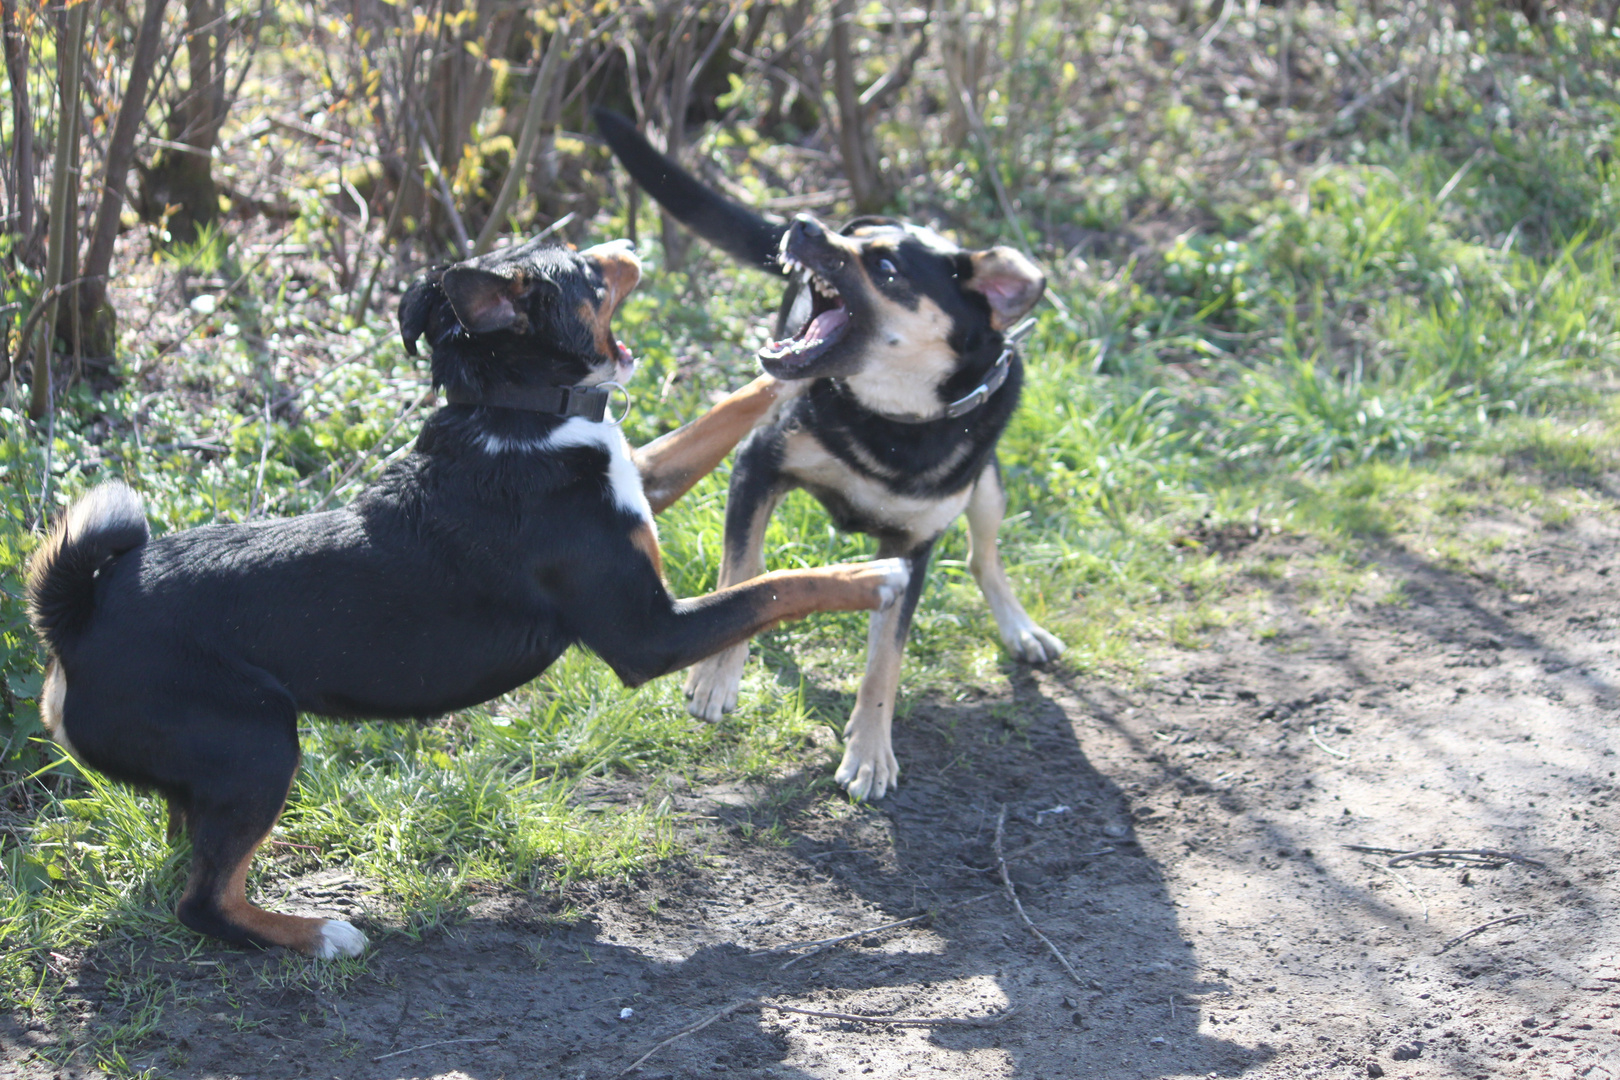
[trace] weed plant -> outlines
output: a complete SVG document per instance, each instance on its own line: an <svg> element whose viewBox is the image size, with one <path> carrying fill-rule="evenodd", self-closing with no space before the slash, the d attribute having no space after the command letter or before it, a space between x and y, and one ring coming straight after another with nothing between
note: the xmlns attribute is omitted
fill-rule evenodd
<svg viewBox="0 0 1620 1080"><path fill-rule="evenodd" d="M1289 170L1254 148L1256 183L1240 192L1176 172L1155 156L1118 157L1058 116L1027 134L1099 164L1063 205L1041 206L1035 176L1027 200L1058 237L1064 224L1128 238L1148 218L1161 239L1090 252L1049 239L1042 251L1057 303L1040 308L1023 405L1000 448L1010 507L1002 548L1030 613L1069 642L1068 670L1121 681L1144 677L1155 649L1199 647L1216 628L1249 622L1268 635L1253 598L1256 583L1296 575L1310 603L1403 602L1398 583L1374 580L1362 555L1366 543L1419 542L1463 566L1478 555L1457 524L1474 510L1529 514L1554 528L1604 501L1616 416L1606 397L1620 349L1616 107L1593 91L1577 127L1551 125L1551 82L1531 80L1516 94L1514 122L1459 105L1445 85L1404 130L1386 123L1339 142L1312 167ZM15 396L0 405L0 666L5 694L0 721L0 998L36 1010L51 997L50 954L138 939L179 953L196 943L171 917L187 855L166 842L161 802L80 771L40 738L41 654L24 621L22 569L45 520L98 480L122 476L144 495L155 531L309 511L342 502L409 446L426 408L427 362L405 355L390 320L374 313L343 333L342 362L293 378L266 357L332 338L335 312L311 285L277 277L245 258L221 269L205 237L187 271L242 279L223 301L193 304L189 343L132 338L119 381L96 396L81 381L60 404L48 446L22 421ZM691 778L761 781L790 796L834 796L825 726L840 729L862 666L863 619L831 614L775 631L755 648L737 713L712 728L686 718L677 676L625 691L595 658L573 651L533 684L482 707L422 724L303 722L304 766L249 889L272 894L315 868L341 868L366 884L372 930L418 935L461 916L477 887L513 888L564 902L570 881L643 874L691 844L667 794ZM644 443L749 377L779 290L765 275L722 267L699 252L687 272L665 272L657 243L645 243L646 283L624 306L617 329L642 360L626 435ZM960 527L942 541L907 656L906 698L996 696L1011 668L967 569ZM679 596L715 587L727 473L722 467L659 520L667 576ZM869 541L837 533L812 499L793 495L769 524L767 558L774 569L867 557ZM940 160L930 192L970 240L1015 239L973 170ZM1298 553L1244 563L1207 542L1224 529L1298 534ZM130 1029L105 1045L137 1042L161 993L131 992ZM1183 146L1196 124L1167 104L1159 117L1163 147ZM624 235L628 223L606 211L591 224L598 239ZM180 357L185 371L154 393L146 376ZM902 156L928 153L893 132Z"/></svg>

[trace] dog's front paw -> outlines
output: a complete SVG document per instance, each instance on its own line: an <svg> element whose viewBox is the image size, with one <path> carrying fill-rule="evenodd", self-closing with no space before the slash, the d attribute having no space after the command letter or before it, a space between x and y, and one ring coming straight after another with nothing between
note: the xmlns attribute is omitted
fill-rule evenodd
<svg viewBox="0 0 1620 1080"><path fill-rule="evenodd" d="M729 648L694 665L687 678L685 689L689 714L711 724L720 721L724 713L732 711L737 704L742 673L747 661L749 645L745 642Z"/></svg>
<svg viewBox="0 0 1620 1080"><path fill-rule="evenodd" d="M1035 665L1045 664L1057 659L1065 650L1065 646L1060 640L1031 621L1027 621L1021 625L1012 628L1002 636L1007 649L1015 659Z"/></svg>
<svg viewBox="0 0 1620 1080"><path fill-rule="evenodd" d="M346 920L326 919L321 926L314 944L313 957L325 960L358 956L365 950L369 943L365 934Z"/></svg>
<svg viewBox="0 0 1620 1080"><path fill-rule="evenodd" d="M890 788L897 786L899 769L889 740L874 733L858 732L850 739L835 776L836 781L846 788L851 798L860 801L881 799Z"/></svg>

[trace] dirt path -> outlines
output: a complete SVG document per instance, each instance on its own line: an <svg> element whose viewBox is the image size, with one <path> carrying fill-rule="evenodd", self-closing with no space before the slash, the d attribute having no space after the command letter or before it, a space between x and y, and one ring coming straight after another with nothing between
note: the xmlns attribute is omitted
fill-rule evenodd
<svg viewBox="0 0 1620 1080"><path fill-rule="evenodd" d="M918 705L897 733L904 778L899 794L873 809L826 804L789 813L780 844L748 836L771 791L685 790L678 803L711 822L702 851L638 890L578 896L584 921L561 921L515 897L488 897L464 925L421 941L389 937L365 975L340 992L278 982L279 960L202 947L196 959L153 967L184 999L129 1065L176 1077L612 1077L657 1041L746 997L822 1010L916 1017L1016 1013L996 1028L893 1028L744 1010L656 1053L639 1076L1087 1078L1240 1077L1518 1077L1620 1080L1620 908L1615 903L1620 595L1620 528L1588 518L1556 533L1482 519L1472 527L1503 542L1486 576L1447 572L1428 554L1387 547L1376 558L1410 602L1312 618L1287 577L1261 580L1276 636L1257 642L1254 625L1162 659L1146 689L1121 694L1101 681L1020 672L1010 698ZM1079 969L1079 985L1016 922L992 872L994 823L1005 804L1012 876L1029 914ZM868 935L782 967L794 955L762 949L854 931L950 903L931 923ZM46 1035L14 1025L0 1030L8 1075L63 1076L28 1052ZM1401 851L1458 848L1509 851L1541 864L1434 857L1399 864L1349 845ZM350 902L342 880L306 881L300 901L331 912ZM80 989L91 1011L112 992L88 965ZM1270 536L1242 557L1286 557L1298 542ZM1450 947L1471 928L1515 916Z"/></svg>

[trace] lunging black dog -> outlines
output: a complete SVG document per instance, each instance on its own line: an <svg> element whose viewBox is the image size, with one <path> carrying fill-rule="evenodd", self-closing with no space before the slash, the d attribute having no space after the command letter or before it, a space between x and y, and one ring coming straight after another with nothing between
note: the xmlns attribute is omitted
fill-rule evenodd
<svg viewBox="0 0 1620 1080"><path fill-rule="evenodd" d="M28 591L34 624L52 652L42 712L52 733L81 760L111 777L161 791L169 800L171 834L188 828L195 854L178 915L186 926L230 941L289 947L320 958L359 954L367 939L348 922L270 913L249 903L244 886L250 859L282 810L299 758L297 714L418 719L480 703L534 678L573 643L590 648L630 686L695 662L777 623L815 611L880 609L905 592L909 569L900 559L780 573L692 600L674 600L663 585L652 515L713 467L776 400L775 383L761 379L691 424L634 453L604 414L608 380L626 377L633 360L609 330L614 309L639 281L640 266L624 242L577 252L530 243L437 271L409 289L399 308L407 348L424 334L432 347L432 377L450 402L426 422L412 451L344 509L279 521L209 526L151 540L140 499L119 482L99 486L74 505L32 562Z"/></svg>
<svg viewBox="0 0 1620 1080"><path fill-rule="evenodd" d="M1015 597L997 552L996 536L1006 508L994 449L1017 404L1023 373L1012 330L1044 292L1045 276L1014 248L967 251L932 230L886 218L860 217L835 233L805 214L788 223L773 222L708 188L646 142L625 117L600 109L594 116L607 143L635 180L685 226L747 265L782 274L788 283L776 321L775 338L758 354L765 370L785 380L813 380L805 391L776 408L738 452L727 508L721 586L734 585L762 572L765 524L786 492L803 487L820 501L840 528L876 536L880 555L903 557L911 566L910 586L902 603L874 614L869 628L867 669L846 729L846 751L835 777L857 798L880 798L899 776L891 744L891 725L903 649L934 543L959 515L967 514L970 564L1011 655L1038 664L1060 655L1063 644L1034 623ZM713 721L735 706L748 647L746 641L694 667L686 686L692 714Z"/></svg>

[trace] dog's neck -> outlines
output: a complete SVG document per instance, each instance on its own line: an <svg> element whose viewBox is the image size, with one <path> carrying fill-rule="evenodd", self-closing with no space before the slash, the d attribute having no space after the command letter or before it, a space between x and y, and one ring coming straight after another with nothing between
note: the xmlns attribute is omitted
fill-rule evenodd
<svg viewBox="0 0 1620 1080"><path fill-rule="evenodd" d="M1006 378L1002 357L1011 362L1010 345L1000 333L992 333L965 356L948 365L941 359L928 363L902 365L874 365L871 369L836 381L841 393L868 411L886 419L906 423L926 422L963 416L986 401Z"/></svg>
<svg viewBox="0 0 1620 1080"><path fill-rule="evenodd" d="M446 389L446 399L449 404L496 408L555 415L566 418L577 417L600 423L607 417L609 403L615 383L589 387L540 385L528 386L504 383L474 391L463 387Z"/></svg>

